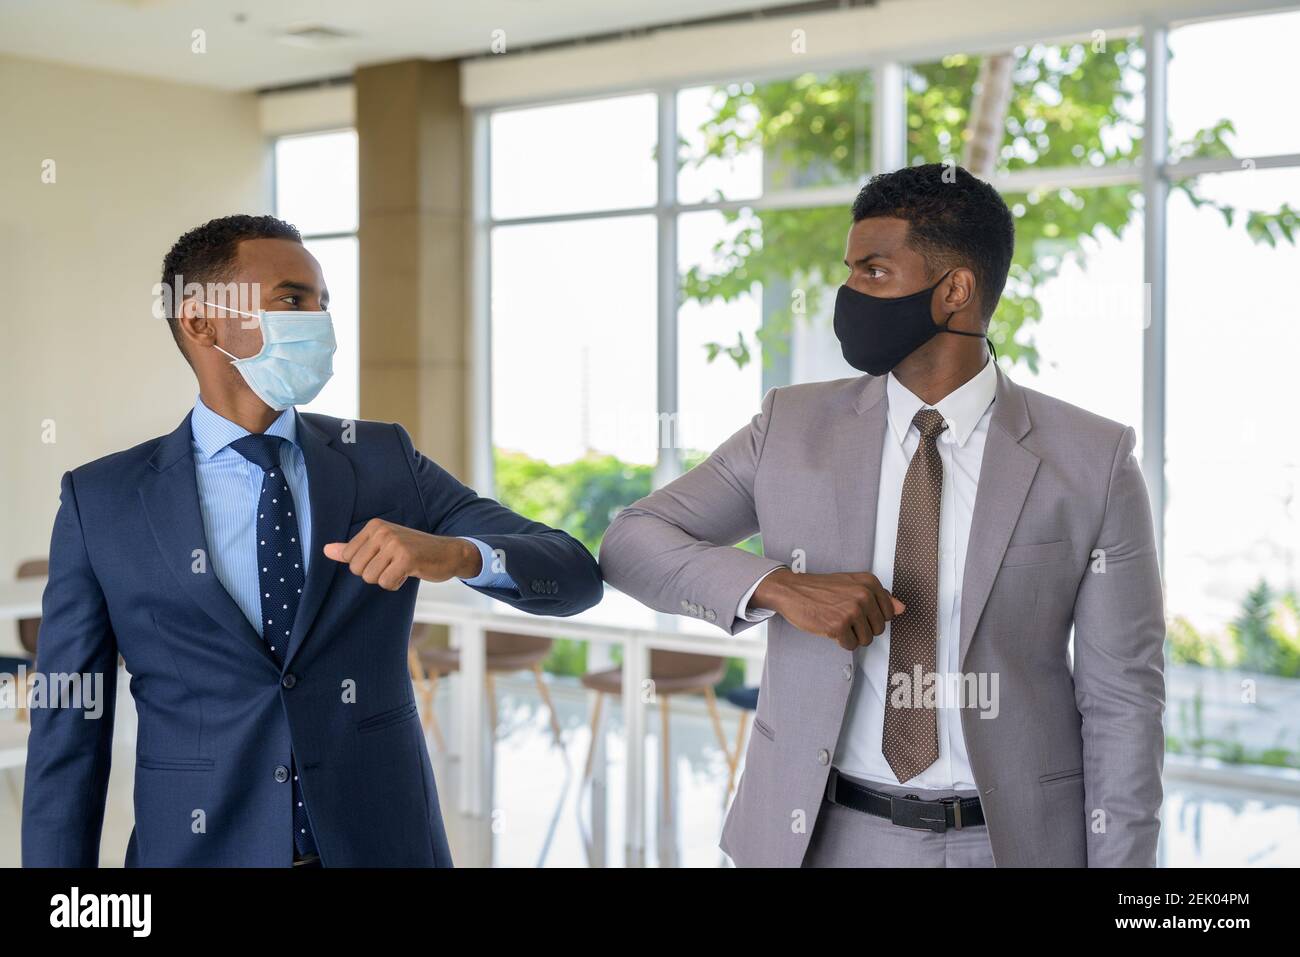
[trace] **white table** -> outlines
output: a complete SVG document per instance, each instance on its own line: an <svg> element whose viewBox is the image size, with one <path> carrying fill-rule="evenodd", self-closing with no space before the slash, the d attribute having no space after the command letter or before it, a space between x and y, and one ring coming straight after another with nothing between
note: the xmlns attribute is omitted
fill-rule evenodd
<svg viewBox="0 0 1300 957"><path fill-rule="evenodd" d="M644 742L647 728L646 705L652 698L649 676L650 650L665 650L761 660L766 652L765 626L758 625L738 637L730 637L716 627L695 619L657 613L609 587L602 604L569 619L530 616L479 594L457 583L421 583L414 620L449 626L453 645L459 649L462 693L457 694L457 742L461 764L457 805L462 814L483 818L491 815L492 744L491 724L486 713L485 674L485 631L492 630L621 646L623 652L622 703L626 744L626 849L628 866L643 866L645 859L646 821ZM44 578L0 583L0 620L38 616Z"/></svg>

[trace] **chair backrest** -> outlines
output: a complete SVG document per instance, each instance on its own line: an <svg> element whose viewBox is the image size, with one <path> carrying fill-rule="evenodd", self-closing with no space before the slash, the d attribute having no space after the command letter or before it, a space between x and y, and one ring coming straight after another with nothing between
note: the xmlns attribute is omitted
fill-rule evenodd
<svg viewBox="0 0 1300 957"><path fill-rule="evenodd" d="M19 643L30 654L35 657L36 653L40 622L40 617L17 620ZM17 569L16 578L23 579L44 577L48 575L49 563L47 558L25 560Z"/></svg>

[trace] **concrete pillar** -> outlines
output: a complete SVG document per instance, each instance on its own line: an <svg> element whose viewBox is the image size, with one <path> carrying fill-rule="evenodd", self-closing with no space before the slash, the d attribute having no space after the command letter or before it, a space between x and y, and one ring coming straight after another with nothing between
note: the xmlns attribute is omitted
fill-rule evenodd
<svg viewBox="0 0 1300 957"><path fill-rule="evenodd" d="M360 401L362 417L402 423L410 433L417 448L464 481L469 475L468 398L469 286L467 253L469 233L469 124L460 100L458 63L410 60L360 68L356 72L356 123L359 139L360 348Z"/></svg>

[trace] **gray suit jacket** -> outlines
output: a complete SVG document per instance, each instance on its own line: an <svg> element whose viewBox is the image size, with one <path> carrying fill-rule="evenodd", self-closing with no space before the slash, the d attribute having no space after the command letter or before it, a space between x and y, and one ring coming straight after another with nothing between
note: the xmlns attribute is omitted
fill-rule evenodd
<svg viewBox="0 0 1300 957"><path fill-rule="evenodd" d="M1014 383L1000 371L979 482L961 591L960 653L963 673L998 676L997 717L983 719L977 706L962 708L962 728L998 866L1154 866L1163 758L1163 602L1148 495L1136 461L1133 430ZM608 583L660 611L696 615L734 634L751 625L734 614L741 598L761 575L802 553L808 573L870 571L887 399L884 378L864 377L772 389L753 420L689 473L620 512L606 534L599 557ZM745 769L722 835L722 848L741 866L799 866L814 828L851 688L844 671L853 654L774 617ZM762 533L763 557L732 547L755 533Z"/></svg>

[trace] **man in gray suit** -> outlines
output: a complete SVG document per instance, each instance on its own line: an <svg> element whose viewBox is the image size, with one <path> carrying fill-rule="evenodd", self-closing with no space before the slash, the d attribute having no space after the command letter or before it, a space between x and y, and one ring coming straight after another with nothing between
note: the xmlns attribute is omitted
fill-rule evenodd
<svg viewBox="0 0 1300 957"><path fill-rule="evenodd" d="M988 355L984 337L1006 281L1014 245L1013 219L997 192L962 169L930 164L874 177L855 200L845 259L851 275L837 295L834 323L846 360L866 376L769 390L757 415L697 468L619 513L605 537L600 558L607 581L657 610L699 616L733 635L770 616L767 655L745 770L722 834L722 848L741 866L1153 866L1156 856L1163 756L1163 607L1150 507L1129 428L1013 383ZM762 534L763 557L732 547L756 533Z"/></svg>

